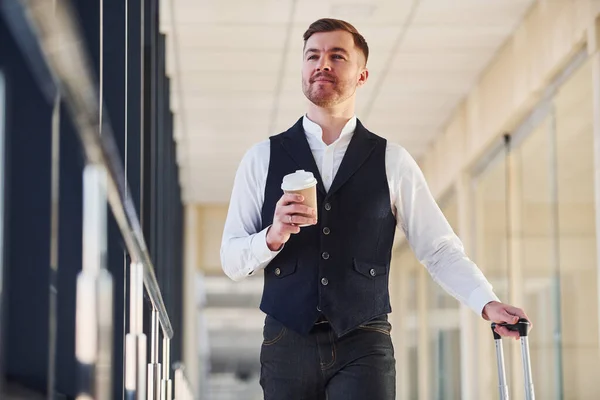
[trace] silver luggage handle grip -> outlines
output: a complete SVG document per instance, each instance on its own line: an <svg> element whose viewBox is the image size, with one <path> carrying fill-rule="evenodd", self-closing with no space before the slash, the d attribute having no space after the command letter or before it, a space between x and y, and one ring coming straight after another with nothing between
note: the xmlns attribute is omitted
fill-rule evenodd
<svg viewBox="0 0 600 400"><path fill-rule="evenodd" d="M521 318L518 322L514 324L500 323L491 323L491 327L495 340L501 339L501 336L495 332L496 326L501 326L505 327L510 330L518 332L520 337L527 337L531 324L527 319Z"/></svg>

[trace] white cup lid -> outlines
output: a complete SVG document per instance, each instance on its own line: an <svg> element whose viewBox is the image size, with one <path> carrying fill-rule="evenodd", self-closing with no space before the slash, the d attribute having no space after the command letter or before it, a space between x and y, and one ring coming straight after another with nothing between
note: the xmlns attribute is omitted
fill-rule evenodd
<svg viewBox="0 0 600 400"><path fill-rule="evenodd" d="M298 170L291 174L284 176L281 187L282 190L287 191L293 191L306 189L313 186L317 184L317 181L311 171Z"/></svg>

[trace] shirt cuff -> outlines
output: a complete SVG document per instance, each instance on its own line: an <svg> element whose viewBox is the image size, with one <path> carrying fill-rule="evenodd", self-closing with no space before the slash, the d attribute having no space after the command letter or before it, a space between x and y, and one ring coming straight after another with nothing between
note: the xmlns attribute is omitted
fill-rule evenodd
<svg viewBox="0 0 600 400"><path fill-rule="evenodd" d="M492 301L500 301L493 291L490 285L485 284L476 288L470 295L468 301L469 306L477 315L481 317L483 312L485 305Z"/></svg>
<svg viewBox="0 0 600 400"><path fill-rule="evenodd" d="M283 246L277 251L271 251L267 245L266 234L270 226L255 234L251 239L251 250L254 257L258 262L260 267L259 269L263 268L282 250L284 246ZM257 270L252 270L247 273L251 275Z"/></svg>

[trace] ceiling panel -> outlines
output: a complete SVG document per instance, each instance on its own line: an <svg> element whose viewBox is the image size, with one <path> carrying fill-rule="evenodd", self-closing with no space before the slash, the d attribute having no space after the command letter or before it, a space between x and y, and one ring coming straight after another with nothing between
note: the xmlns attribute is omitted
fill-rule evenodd
<svg viewBox="0 0 600 400"><path fill-rule="evenodd" d="M443 94L435 95L431 93L428 95L419 95L394 88L390 86L384 86L378 93L376 100L376 107L387 114L396 114L404 110L421 111L432 111L438 109L449 101L453 100L454 96L449 94Z"/></svg>
<svg viewBox="0 0 600 400"><path fill-rule="evenodd" d="M487 1L473 0L447 1L441 0L422 0L414 22L418 25L423 24L438 25L442 24L461 25L477 25L481 26L500 25L505 26L511 30L521 19L531 4L531 0L485 0Z"/></svg>
<svg viewBox="0 0 600 400"><path fill-rule="evenodd" d="M268 123L266 119L260 120L239 120L228 118L214 119L203 122L201 128L188 135L190 144L196 145L198 140L202 140L205 145L209 144L214 147L221 147L228 148L234 144L230 141L239 141L246 137L251 139L243 141L252 144L257 135L262 135L266 132ZM186 151L193 151L197 149L189 149Z"/></svg>
<svg viewBox="0 0 600 400"><path fill-rule="evenodd" d="M371 112L368 117L364 119L370 127L371 124L378 123L385 124L392 127L397 126L409 126L425 130L430 130L439 128L440 124L439 118L435 116L431 116L428 118L424 118L420 113L394 113L394 115L390 115L389 111L388 111L375 107Z"/></svg>
<svg viewBox="0 0 600 400"><path fill-rule="evenodd" d="M232 25L254 23L278 24L288 20L292 8L293 0L254 0L250 1L228 0L210 0L206 1L190 0L171 0L159 2L164 3L164 7L168 9L168 3L175 1L175 15L177 26L181 23L201 24L205 23L212 24L228 24ZM165 29L169 29L171 24L168 19L161 24Z"/></svg>
<svg viewBox="0 0 600 400"><path fill-rule="evenodd" d="M255 71L275 73L279 71L282 60L281 51L253 49L235 50L223 48L219 50L212 49L184 52L180 54L181 71L184 74L190 71L195 72L203 72L207 71L218 72L251 72Z"/></svg>
<svg viewBox="0 0 600 400"><path fill-rule="evenodd" d="M182 78L182 87L183 93L198 95L206 94L208 92L225 93L232 90L239 91L246 91L251 93L268 91L274 93L277 81L276 76L273 72L253 71L195 71L197 72L186 71ZM172 91L177 95L177 87Z"/></svg>
<svg viewBox="0 0 600 400"><path fill-rule="evenodd" d="M186 119L188 123L194 126L202 127L207 122L221 121L225 120L230 123L245 124L252 124L263 123L267 121L272 111L270 106L263 109L239 109L233 112L231 108L224 109L226 108L213 109L201 108L195 109L193 113L188 114ZM208 134L199 129L194 131L190 132L190 136L204 135Z"/></svg>
<svg viewBox="0 0 600 400"><path fill-rule="evenodd" d="M310 24L317 19L325 17L330 17L344 19L349 21L358 28L362 24L375 24L379 25L392 24L401 24L406 19L414 0L362 0L356 1L302 0L297 2L295 14L295 22L301 22L306 24Z"/></svg>
<svg viewBox="0 0 600 400"><path fill-rule="evenodd" d="M415 25L408 30L402 45L403 51L425 51L429 50L444 51L442 50L462 51L466 50L473 51L479 51L489 49L493 52L497 46L505 37L506 28L500 26L482 27L448 25Z"/></svg>
<svg viewBox="0 0 600 400"><path fill-rule="evenodd" d="M421 71L412 71L399 74L388 74L385 87L395 88L405 91L416 93L427 93L444 95L449 94L453 94L457 96L464 96L473 82L478 78L468 71L439 71L435 72Z"/></svg>
<svg viewBox="0 0 600 400"><path fill-rule="evenodd" d="M415 50L411 51L403 50L394 56L391 68L391 72L402 74L408 72L419 72L436 73L440 72L467 73L471 76L476 75L481 69L480 64L482 59L489 57L490 51L486 50L478 52L470 51L447 51Z"/></svg>
<svg viewBox="0 0 600 400"><path fill-rule="evenodd" d="M296 0L256 0L249 2L238 0L178 0L161 2L165 18L160 24L169 35L168 70L172 77L172 108L176 113L177 141L183 146L178 151L184 187L184 200L188 202L227 202L236 168L248 147L290 127L305 113L307 104L301 86L302 35L310 23L324 16L345 19L354 24L365 37L371 49L369 63L370 77L367 85L358 91L356 113L371 130L404 143L409 150L421 154L442 129L455 108L473 86L483 70L523 16L533 0L490 0L483 2L476 0L422 0L418 2L411 0ZM171 4L174 8L174 27L169 16Z"/></svg>
<svg viewBox="0 0 600 400"><path fill-rule="evenodd" d="M196 109L213 110L232 110L232 112L239 110L260 110L269 109L273 106L274 98L272 94L266 93L258 93L254 94L249 92L224 92L201 95L194 95L184 96L185 101L185 106L192 114Z"/></svg>
<svg viewBox="0 0 600 400"><path fill-rule="evenodd" d="M207 23L195 23L178 24L177 29L177 33L179 40L179 50L182 52L201 52L209 50L219 51L224 49L229 51L233 50L240 51L264 50L281 51L285 44L284 37L287 27L286 22L281 22L274 24L229 24Z"/></svg>
<svg viewBox="0 0 600 400"><path fill-rule="evenodd" d="M370 48L375 50L380 49L390 48L396 40L403 25L396 24L390 25L380 25L371 23L362 25L358 23L353 22L353 24L361 34L362 34ZM304 32L308 29L309 23L303 23L301 24L295 23L291 31L290 43L288 49L291 51L298 52L298 63L301 59L302 50L304 46L303 37Z"/></svg>

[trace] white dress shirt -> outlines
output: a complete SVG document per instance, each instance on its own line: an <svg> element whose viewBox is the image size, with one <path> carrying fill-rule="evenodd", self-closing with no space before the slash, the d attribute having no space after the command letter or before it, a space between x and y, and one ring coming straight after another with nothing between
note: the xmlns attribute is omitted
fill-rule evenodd
<svg viewBox="0 0 600 400"><path fill-rule="evenodd" d="M389 188L391 209L397 220L397 227L402 230L419 261L426 267L432 278L454 297L480 315L486 303L498 299L481 271L465 254L463 245L450 226L434 199L416 162L406 150L399 145L388 142L386 150L386 171ZM266 233L268 228L261 230L262 224L261 215L270 157L270 143L268 139L253 146L244 156L237 171L222 240L220 256L224 272L233 280L240 280L267 266L279 251L271 251L266 245ZM329 146L322 141L322 128L304 116L303 125L309 145L322 178L325 189L329 190L355 130L357 120L354 116L344 127L339 138Z"/></svg>

